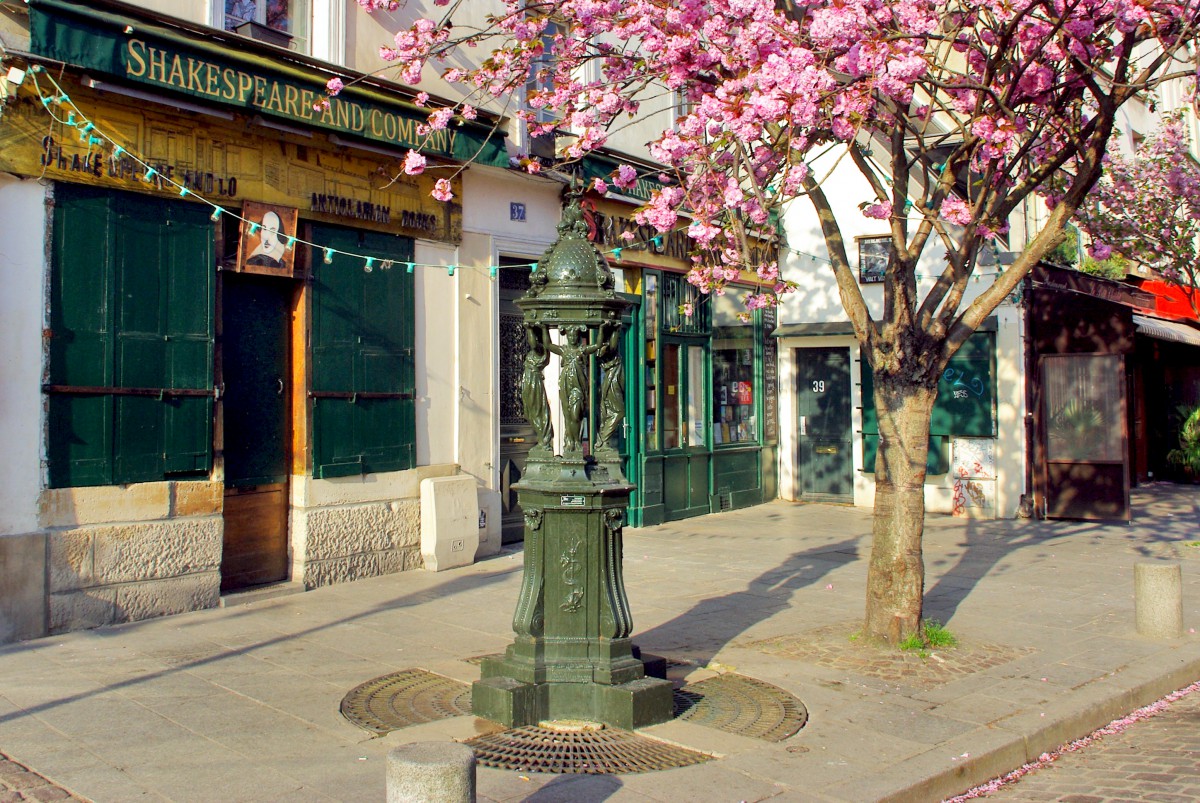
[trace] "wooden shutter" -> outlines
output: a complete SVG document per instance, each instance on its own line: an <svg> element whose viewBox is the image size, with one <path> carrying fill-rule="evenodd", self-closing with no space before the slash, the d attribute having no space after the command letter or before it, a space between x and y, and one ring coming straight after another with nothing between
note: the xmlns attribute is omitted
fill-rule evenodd
<svg viewBox="0 0 1200 803"><path fill-rule="evenodd" d="M85 187L57 185L52 238L49 358L49 384L106 387L112 385L112 278L110 270L114 225L109 193ZM105 394L50 394L48 402L48 454L50 487L59 487L108 484L112 483L111 432L113 396Z"/></svg>
<svg viewBox="0 0 1200 803"><path fill-rule="evenodd" d="M376 257L371 274L364 271L364 259L336 253L331 264L315 258L313 314L313 473L318 478L393 471L415 466L415 423L413 343L415 338L413 280L404 263L413 259L413 241L408 238L315 225L312 238L322 246L357 255ZM381 267L387 259L394 263L389 270Z"/></svg>
<svg viewBox="0 0 1200 803"><path fill-rule="evenodd" d="M56 203L51 311L52 326L49 447L51 483L54 487L154 481L173 474L206 474L211 466L213 274L212 226L202 206L63 185Z"/></svg>

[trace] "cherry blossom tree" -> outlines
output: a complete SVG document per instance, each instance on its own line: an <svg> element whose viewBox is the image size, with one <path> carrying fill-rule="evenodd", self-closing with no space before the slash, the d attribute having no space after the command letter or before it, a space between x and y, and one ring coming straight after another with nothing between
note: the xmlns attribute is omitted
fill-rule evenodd
<svg viewBox="0 0 1200 803"><path fill-rule="evenodd" d="M1129 261L1158 271L1167 279L1184 288L1195 308L1200 253L1200 166L1190 154L1186 119L1181 112L1165 117L1157 132L1132 154L1110 150L1103 174L1076 215L1081 226L1093 238L1088 252L1097 260L1108 260L1115 253Z"/></svg>
<svg viewBox="0 0 1200 803"><path fill-rule="evenodd" d="M403 83L417 84L426 65L446 65L443 80L463 86L466 100L452 108L431 111L429 131L506 100L535 79L528 105L553 112L554 125L525 115L533 135L564 131L562 157L570 161L604 145L613 130L669 92L684 96L690 112L649 145L672 179L636 215L661 231L684 227L695 246L690 281L711 294L749 268L763 282L749 306L769 305L790 288L774 264L747 264L753 232L786 203L810 203L819 222L845 311L872 371L880 439L864 633L894 643L920 631L924 582L923 545L925 459L938 379L954 353L1043 256L1053 249L1099 177L1118 109L1137 94L1192 75L1199 0L670 0L496 0L496 13L482 31L452 26L457 2L438 19L419 19L379 50ZM880 315L873 317L856 281L838 217L812 164L830 152L857 168L872 189L862 213L888 222L892 241ZM981 293L967 291L983 250L1005 236L1012 213L1048 190L1052 207L1040 230L1027 232L1015 261L997 276L989 267ZM917 262L927 249L945 249L945 261L935 282L918 291ZM368 10L397 9L394 0L358 0ZM619 187L633 181L633 170L623 169L610 178ZM552 21L556 32L549 44L543 38Z"/></svg>

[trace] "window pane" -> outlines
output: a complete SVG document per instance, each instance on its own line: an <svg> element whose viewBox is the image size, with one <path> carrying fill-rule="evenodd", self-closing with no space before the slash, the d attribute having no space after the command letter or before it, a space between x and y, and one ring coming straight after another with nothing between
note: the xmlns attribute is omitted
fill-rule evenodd
<svg viewBox="0 0 1200 803"><path fill-rule="evenodd" d="M657 330L658 274L647 272L644 276L645 288L645 342L644 346L645 362L645 448L649 451L655 451L660 448L658 440L657 375Z"/></svg>
<svg viewBox="0 0 1200 803"><path fill-rule="evenodd" d="M1047 458L1052 461L1093 461L1118 462L1122 460L1122 383L1124 379L1120 359L1110 355L1063 355L1045 359L1043 375L1046 390L1047 438Z"/></svg>
<svg viewBox="0 0 1200 803"><path fill-rule="evenodd" d="M228 31L245 22L255 20L257 8L257 0L225 0L225 27Z"/></svg>
<svg viewBox="0 0 1200 803"><path fill-rule="evenodd" d="M754 369L754 325L752 321L743 322L738 316L746 311L744 299L746 290L713 297L713 384L712 391L713 435L714 445L752 442L756 440Z"/></svg>
<svg viewBox="0 0 1200 803"><path fill-rule="evenodd" d="M681 379L680 348L678 344L666 343L663 348L663 365L662 376L664 385L662 389L660 417L663 436L663 449L676 449L681 446L680 419L680 383Z"/></svg>
<svg viewBox="0 0 1200 803"><path fill-rule="evenodd" d="M686 348L687 354L688 388L688 423L686 444L693 447L703 447L707 445L706 441L705 428L707 416L705 378L704 351L702 347L692 346Z"/></svg>

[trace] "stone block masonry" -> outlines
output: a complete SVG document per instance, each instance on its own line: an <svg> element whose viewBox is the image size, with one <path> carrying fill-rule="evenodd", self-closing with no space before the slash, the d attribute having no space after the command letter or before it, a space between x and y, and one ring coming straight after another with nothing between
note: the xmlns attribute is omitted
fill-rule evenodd
<svg viewBox="0 0 1200 803"><path fill-rule="evenodd" d="M205 482L163 482L120 487L48 490L43 495L40 508L46 543L47 632L54 633L132 621L216 606L219 602L220 570L223 532L221 484Z"/></svg>

